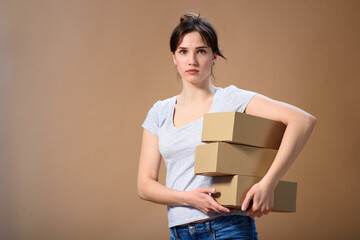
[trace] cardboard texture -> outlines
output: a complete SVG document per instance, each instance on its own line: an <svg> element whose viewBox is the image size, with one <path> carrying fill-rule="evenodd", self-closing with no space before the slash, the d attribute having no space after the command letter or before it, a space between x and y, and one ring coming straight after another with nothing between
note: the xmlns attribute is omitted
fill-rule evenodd
<svg viewBox="0 0 360 240"><path fill-rule="evenodd" d="M276 155L277 150L253 147L249 146L233 144L222 142L216 142L197 146L195 156L195 174L211 176L236 175L242 175L262 177L264 176L270 167Z"/></svg>
<svg viewBox="0 0 360 240"><path fill-rule="evenodd" d="M202 142L216 142L221 141L239 144L249 145L259 147L274 149L278 149L280 145L286 126L286 125L280 122L267 119L251 115L238 112L219 112L215 113L208 113L204 115L202 135Z"/></svg>
<svg viewBox="0 0 360 240"><path fill-rule="evenodd" d="M235 176L221 176L213 178L213 183L212 187L216 188L216 192L213 196L219 204L227 207L236 208L241 208L241 204L245 198L246 195L252 186L261 180L261 178L246 176L233 175ZM278 212L296 212L296 201L297 183L295 182L280 181L277 186L274 193L274 206L272 210Z"/></svg>

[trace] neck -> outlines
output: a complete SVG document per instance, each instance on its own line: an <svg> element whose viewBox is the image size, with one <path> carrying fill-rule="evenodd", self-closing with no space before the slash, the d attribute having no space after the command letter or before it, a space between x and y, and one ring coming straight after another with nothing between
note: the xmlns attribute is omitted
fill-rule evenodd
<svg viewBox="0 0 360 240"><path fill-rule="evenodd" d="M183 104L194 104L202 102L206 100L210 97L214 95L216 89L217 88L212 85L210 80L200 84L192 84L185 81L183 81L183 87L182 91L178 96L178 101L179 101Z"/></svg>

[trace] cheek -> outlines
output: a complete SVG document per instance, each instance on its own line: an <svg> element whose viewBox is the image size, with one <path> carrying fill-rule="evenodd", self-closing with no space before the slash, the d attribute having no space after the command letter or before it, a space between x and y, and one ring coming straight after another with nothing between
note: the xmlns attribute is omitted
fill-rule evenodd
<svg viewBox="0 0 360 240"><path fill-rule="evenodd" d="M184 68L182 64L180 63L182 62L177 62L175 65L176 68L178 73L181 75L182 75L182 73L184 70Z"/></svg>
<svg viewBox="0 0 360 240"><path fill-rule="evenodd" d="M206 61L205 65L206 67L207 68L211 70L211 69L213 65L213 61L212 60L210 61Z"/></svg>
<svg viewBox="0 0 360 240"><path fill-rule="evenodd" d="M184 57L178 57L176 63L178 64L176 64L178 68L184 68L186 65L187 67L186 60Z"/></svg>
<svg viewBox="0 0 360 240"><path fill-rule="evenodd" d="M176 62L176 64L175 64L177 69L180 70L184 67L182 66L181 62Z"/></svg>
<svg viewBox="0 0 360 240"><path fill-rule="evenodd" d="M174 64L177 66L179 66L183 65L183 61L184 61L182 57L183 56L177 56L173 58Z"/></svg>

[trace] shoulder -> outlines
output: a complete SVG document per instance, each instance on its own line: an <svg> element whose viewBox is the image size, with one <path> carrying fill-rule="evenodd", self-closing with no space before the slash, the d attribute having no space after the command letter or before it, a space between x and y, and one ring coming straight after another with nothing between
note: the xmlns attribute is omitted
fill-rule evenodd
<svg viewBox="0 0 360 240"><path fill-rule="evenodd" d="M153 116L153 117L157 119L157 121L161 123L165 121L166 119L170 114L173 109L176 98L176 96L161 100L159 100L153 104L153 105L149 111L149 114Z"/></svg>
<svg viewBox="0 0 360 240"><path fill-rule="evenodd" d="M233 85L231 85L224 88L218 88L217 99L217 105L219 109L217 110L222 111L238 111L243 112L249 102L257 93L239 88Z"/></svg>
<svg viewBox="0 0 360 240"><path fill-rule="evenodd" d="M149 131L156 135L158 135L158 129L163 126L166 121L169 117L172 109L173 109L173 102L175 101L175 97L174 97L163 100L160 100L154 103L152 107L150 109L142 126Z"/></svg>
<svg viewBox="0 0 360 240"><path fill-rule="evenodd" d="M235 96L237 97L242 96L255 95L256 93L252 91L241 89L233 85L230 85L224 88L217 88L221 90L219 92L222 96L227 97Z"/></svg>
<svg viewBox="0 0 360 240"><path fill-rule="evenodd" d="M168 110L171 109L174 103L176 96L175 96L162 100L158 100L158 101L154 103L152 108L157 112L160 113Z"/></svg>

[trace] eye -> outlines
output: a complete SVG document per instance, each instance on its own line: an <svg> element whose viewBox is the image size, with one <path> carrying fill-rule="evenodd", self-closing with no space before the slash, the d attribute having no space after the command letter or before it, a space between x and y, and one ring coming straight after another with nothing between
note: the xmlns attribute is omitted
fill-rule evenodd
<svg viewBox="0 0 360 240"><path fill-rule="evenodd" d="M186 54L186 50L180 50L178 51L180 55L181 54L183 54L181 55Z"/></svg>
<svg viewBox="0 0 360 240"><path fill-rule="evenodd" d="M200 54L206 54L206 50L202 49L199 49L198 52Z"/></svg>

